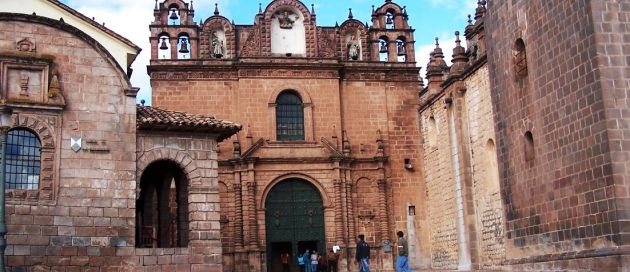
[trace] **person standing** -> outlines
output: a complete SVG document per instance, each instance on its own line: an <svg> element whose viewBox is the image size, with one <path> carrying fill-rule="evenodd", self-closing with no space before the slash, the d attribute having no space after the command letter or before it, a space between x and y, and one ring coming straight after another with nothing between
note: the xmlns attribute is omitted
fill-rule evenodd
<svg viewBox="0 0 630 272"><path fill-rule="evenodd" d="M317 271L319 260L319 255L316 249L314 249L310 257L311 257L311 272L317 272L318 270Z"/></svg>
<svg viewBox="0 0 630 272"><path fill-rule="evenodd" d="M311 264L310 266L311 255L308 249L306 249L305 253L303 255L303 259L305 263L305 272L311 272Z"/></svg>
<svg viewBox="0 0 630 272"><path fill-rule="evenodd" d="M281 256L281 261L283 269L283 272L289 272L289 267L290 257L289 253L285 251Z"/></svg>
<svg viewBox="0 0 630 272"><path fill-rule="evenodd" d="M328 261L328 271L331 272L337 272L337 268L339 257L339 253L335 252L332 250L331 249L327 257Z"/></svg>
<svg viewBox="0 0 630 272"><path fill-rule="evenodd" d="M408 261L408 245L407 241L404 237L403 238L404 234L401 230L397 232L398 240L398 244L397 246L398 250L398 254L396 262L396 272L411 272L411 269L409 268Z"/></svg>
<svg viewBox="0 0 630 272"><path fill-rule="evenodd" d="M363 234L359 234L361 235L358 235L358 240L356 253L355 258L356 260L359 264L359 272L370 272L369 263L370 253L370 249L369 245L365 242L365 237Z"/></svg>

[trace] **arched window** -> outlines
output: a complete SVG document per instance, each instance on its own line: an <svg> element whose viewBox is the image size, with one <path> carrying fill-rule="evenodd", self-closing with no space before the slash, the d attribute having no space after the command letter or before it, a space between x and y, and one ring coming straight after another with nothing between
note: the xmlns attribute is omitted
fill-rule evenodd
<svg viewBox="0 0 630 272"><path fill-rule="evenodd" d="M5 173L6 189L17 189L34 190L39 188L41 161L41 143L37 135L26 129L12 129L7 135Z"/></svg>
<svg viewBox="0 0 630 272"><path fill-rule="evenodd" d="M159 36L158 47L158 59L171 59L170 40L169 36L167 34L163 34Z"/></svg>
<svg viewBox="0 0 630 272"><path fill-rule="evenodd" d="M516 80L520 80L528 75L528 69L526 51L525 44L523 40L519 38L515 41L513 52L514 56L513 59L513 63L515 75Z"/></svg>
<svg viewBox="0 0 630 272"><path fill-rule="evenodd" d="M387 39L388 38L384 36L380 38L379 39L379 61L388 61L389 53L389 40Z"/></svg>
<svg viewBox="0 0 630 272"><path fill-rule="evenodd" d="M276 118L277 140L282 141L295 141L304 140L304 107L301 98L296 94L292 92L283 92L278 97L276 101Z"/></svg>
<svg viewBox="0 0 630 272"><path fill-rule="evenodd" d="M190 43L190 39L188 35L189 34L183 33L179 35L177 47L178 51L177 53L178 59L190 59L191 55L190 50L191 48Z"/></svg>
<svg viewBox="0 0 630 272"><path fill-rule="evenodd" d="M168 25L180 25L181 19L180 21L181 18L179 14L179 7L176 5L174 4L169 7L168 21Z"/></svg>

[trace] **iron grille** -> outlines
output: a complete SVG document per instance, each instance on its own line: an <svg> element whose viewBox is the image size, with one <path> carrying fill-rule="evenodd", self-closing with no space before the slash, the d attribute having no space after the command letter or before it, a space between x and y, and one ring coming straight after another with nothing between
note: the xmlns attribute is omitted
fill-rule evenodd
<svg viewBox="0 0 630 272"><path fill-rule="evenodd" d="M279 96L276 103L276 115L277 137L278 141L297 141L304 140L304 120L303 105L301 100L297 95L287 92Z"/></svg>
<svg viewBox="0 0 630 272"><path fill-rule="evenodd" d="M41 144L37 136L28 130L20 129L13 129L7 134L5 176L7 189L24 189L31 190L38 189L40 175L41 157Z"/></svg>

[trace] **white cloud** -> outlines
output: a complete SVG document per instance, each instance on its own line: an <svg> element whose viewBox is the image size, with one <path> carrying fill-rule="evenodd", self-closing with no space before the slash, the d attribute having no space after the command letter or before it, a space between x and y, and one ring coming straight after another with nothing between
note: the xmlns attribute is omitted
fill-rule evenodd
<svg viewBox="0 0 630 272"><path fill-rule="evenodd" d="M477 6L477 0L429 0L430 4L435 7L441 7L447 9L455 9L459 11L459 16L465 16L469 14L474 13L475 9Z"/></svg>

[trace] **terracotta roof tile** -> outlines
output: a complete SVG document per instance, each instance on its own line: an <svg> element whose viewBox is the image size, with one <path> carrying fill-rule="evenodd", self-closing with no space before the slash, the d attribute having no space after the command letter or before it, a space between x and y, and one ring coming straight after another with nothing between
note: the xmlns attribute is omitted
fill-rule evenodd
<svg viewBox="0 0 630 272"><path fill-rule="evenodd" d="M217 119L213 117L204 116L181 112L161 109L154 107L137 105L137 127L142 130L157 130L178 131L201 132L215 133L219 134L219 141L226 139L240 131L242 127L240 124Z"/></svg>

